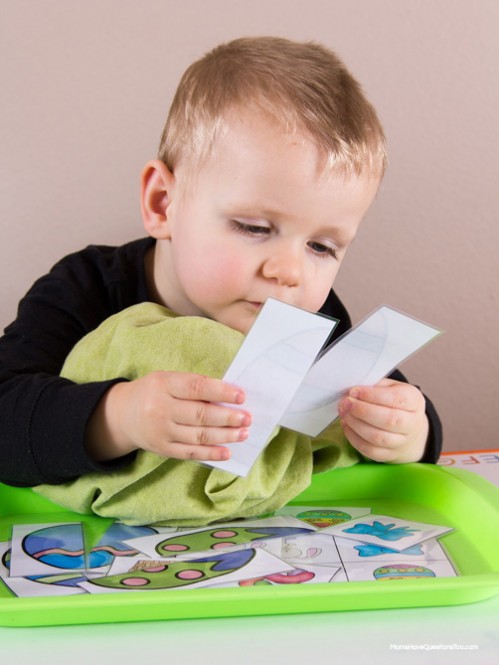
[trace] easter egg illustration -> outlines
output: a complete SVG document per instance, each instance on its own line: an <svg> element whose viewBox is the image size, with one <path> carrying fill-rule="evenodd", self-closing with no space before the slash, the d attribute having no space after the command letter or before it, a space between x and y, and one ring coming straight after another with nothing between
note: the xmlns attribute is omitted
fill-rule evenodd
<svg viewBox="0 0 499 665"><path fill-rule="evenodd" d="M319 528L323 528L345 522L351 519L351 515L345 512L337 510L311 510L302 512L296 515L297 518Z"/></svg>
<svg viewBox="0 0 499 665"><path fill-rule="evenodd" d="M422 565L406 564L391 564L387 566L382 566L374 570L373 574L376 580L385 580L389 579L394 580L417 578L421 578L436 577L434 571Z"/></svg>
<svg viewBox="0 0 499 665"><path fill-rule="evenodd" d="M129 572L91 580L92 585L113 589L130 590L157 590L187 587L202 581L213 581L235 572L250 562L255 556L255 550L250 549L240 551L220 554L191 561L168 563L154 562L154 565L145 567L141 570L134 569Z"/></svg>

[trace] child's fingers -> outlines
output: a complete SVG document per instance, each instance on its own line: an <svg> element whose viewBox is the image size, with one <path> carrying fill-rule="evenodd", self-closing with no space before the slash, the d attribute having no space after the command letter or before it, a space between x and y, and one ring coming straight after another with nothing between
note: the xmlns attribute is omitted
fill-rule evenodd
<svg viewBox="0 0 499 665"><path fill-rule="evenodd" d="M359 429L369 427L369 430L402 434L406 434L411 430L413 419L413 413L409 411L383 406L379 404L361 400L348 396L342 400L339 406L339 414L343 421L347 423L357 431Z"/></svg>
<svg viewBox="0 0 499 665"><path fill-rule="evenodd" d="M170 372L172 373L165 373L168 384L169 391L171 395L180 399L213 402L224 402L234 404L242 404L244 401L244 391L237 387L221 380L201 375L180 373Z"/></svg>
<svg viewBox="0 0 499 665"><path fill-rule="evenodd" d="M173 443L179 443L197 446L206 446L240 442L248 439L248 428L210 427L199 427L174 424L169 433L169 440Z"/></svg>
<svg viewBox="0 0 499 665"><path fill-rule="evenodd" d="M342 418L342 426L346 436L355 447L359 445L363 447L365 453L366 447L373 447L377 449L386 449L391 450L403 445L406 436L406 432L398 432L378 427L372 424L349 415L350 416Z"/></svg>
<svg viewBox="0 0 499 665"><path fill-rule="evenodd" d="M386 379L372 387L362 386L353 388L345 398L340 402L338 410L345 435L352 445L366 457L381 462L405 462L418 461L423 455L428 433L428 421L425 414L425 398L415 386Z"/></svg>
<svg viewBox="0 0 499 665"><path fill-rule="evenodd" d="M220 404L214 404L210 402L195 401L178 399L175 405L175 415L173 419L176 424L183 425L211 428L217 427L224 428L231 428L248 427L251 423L251 415L246 411L232 407L226 407Z"/></svg>
<svg viewBox="0 0 499 665"><path fill-rule="evenodd" d="M181 460L204 461L225 461L229 459L231 455L230 449L221 445L193 445L177 442L169 442L168 449L168 456Z"/></svg>
<svg viewBox="0 0 499 665"><path fill-rule="evenodd" d="M388 408L413 412L424 409L424 398L417 387L401 382L384 379L374 386L356 386L349 391L348 396L367 403L383 406Z"/></svg>
<svg viewBox="0 0 499 665"><path fill-rule="evenodd" d="M347 425L345 424L343 427L345 435L354 448L364 456L372 460L383 463L388 463L394 460L397 456L397 447L378 446L365 439Z"/></svg>

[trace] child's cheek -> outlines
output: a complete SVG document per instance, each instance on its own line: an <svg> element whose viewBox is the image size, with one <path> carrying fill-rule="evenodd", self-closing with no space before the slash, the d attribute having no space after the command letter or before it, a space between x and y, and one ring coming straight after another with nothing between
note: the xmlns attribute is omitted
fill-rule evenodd
<svg viewBox="0 0 499 665"><path fill-rule="evenodd" d="M244 287L244 274L243 263L232 255L211 254L211 256L200 257L200 270L196 271L196 279L199 291L203 293L208 301L212 301L218 298L222 298L233 293L237 295L238 290Z"/></svg>

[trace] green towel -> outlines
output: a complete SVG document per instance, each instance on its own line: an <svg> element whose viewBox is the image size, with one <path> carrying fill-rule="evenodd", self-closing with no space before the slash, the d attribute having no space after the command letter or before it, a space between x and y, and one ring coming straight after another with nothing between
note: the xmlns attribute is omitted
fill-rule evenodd
<svg viewBox="0 0 499 665"><path fill-rule="evenodd" d="M314 439L283 428L276 428L270 442L259 457L246 478L196 462L165 458L149 452L139 451L134 461L127 467L110 473L93 472L61 485L40 485L34 490L53 501L80 513L94 513L101 516L115 518L132 525L156 523L175 526L198 526L220 521L257 516L280 508L309 485L313 473L355 464L360 457L346 440L338 424L333 424L321 437ZM78 383L98 381L121 377L132 380L155 370L194 372L214 377L222 377L243 341L243 334L203 317L182 317L157 304L145 303L127 309L111 317L80 341L69 355L61 375Z"/></svg>

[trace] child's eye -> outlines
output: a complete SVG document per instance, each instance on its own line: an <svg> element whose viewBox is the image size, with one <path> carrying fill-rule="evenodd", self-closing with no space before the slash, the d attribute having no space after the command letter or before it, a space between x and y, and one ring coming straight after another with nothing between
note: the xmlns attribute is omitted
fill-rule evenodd
<svg viewBox="0 0 499 665"><path fill-rule="evenodd" d="M252 236L262 236L267 235L271 232L271 228L268 226L250 223L241 221L236 219L232 219L231 223L233 227L236 231L245 235Z"/></svg>
<svg viewBox="0 0 499 665"><path fill-rule="evenodd" d="M322 243L312 241L308 243L310 248L318 255L326 257L337 258L337 252L335 248L329 246Z"/></svg>

